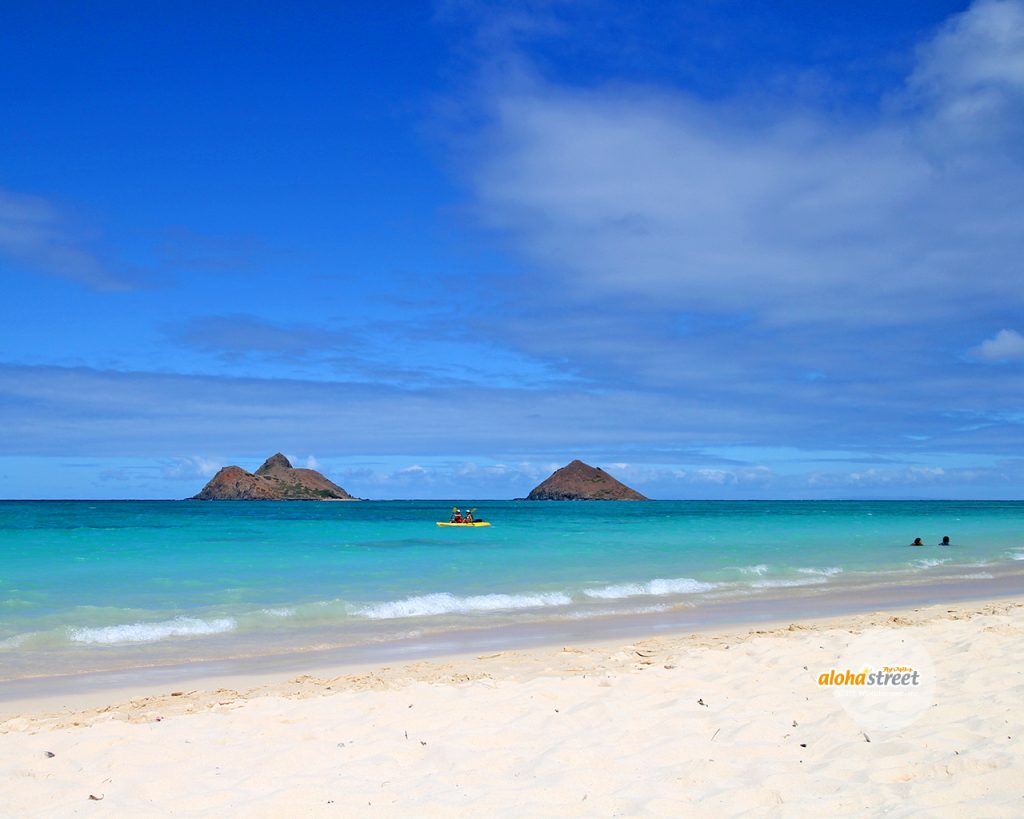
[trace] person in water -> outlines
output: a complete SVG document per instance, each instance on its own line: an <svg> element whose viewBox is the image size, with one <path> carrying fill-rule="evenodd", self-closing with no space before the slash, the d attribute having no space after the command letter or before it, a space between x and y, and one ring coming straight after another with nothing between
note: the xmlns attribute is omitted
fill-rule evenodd
<svg viewBox="0 0 1024 819"><path fill-rule="evenodd" d="M944 536L941 541L940 545L947 546L951 545L949 536Z"/></svg>
<svg viewBox="0 0 1024 819"><path fill-rule="evenodd" d="M911 545L914 546L922 546L924 545L922 540L919 536L918 538L917 536Z"/></svg>

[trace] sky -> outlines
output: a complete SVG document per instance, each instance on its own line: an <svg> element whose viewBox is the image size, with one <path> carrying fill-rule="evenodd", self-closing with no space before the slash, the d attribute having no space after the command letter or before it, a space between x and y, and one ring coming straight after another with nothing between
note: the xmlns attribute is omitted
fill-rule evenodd
<svg viewBox="0 0 1024 819"><path fill-rule="evenodd" d="M559 2L133 3L0 3L0 498L181 498L195 493L224 464L254 468L277 450L369 498L517 498L573 457L600 466L652 498L1020 498L1024 474L1024 0L953 2L698 0L691 2Z"/></svg>

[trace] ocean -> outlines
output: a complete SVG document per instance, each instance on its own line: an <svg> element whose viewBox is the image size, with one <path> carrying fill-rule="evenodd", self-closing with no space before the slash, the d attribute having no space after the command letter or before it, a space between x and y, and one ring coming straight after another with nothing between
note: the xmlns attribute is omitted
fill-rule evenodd
<svg viewBox="0 0 1024 819"><path fill-rule="evenodd" d="M596 625L631 615L685 612L691 623L722 602L754 619L768 606L817 599L825 612L829 598L861 594L884 587L919 588L941 583L983 584L996 578L1024 577L1024 502L927 501L913 502L734 502L714 501L588 502L470 501L492 527L467 529L436 527L460 501L335 502L41 501L0 503L0 680L361 646L483 629L586 621ZM924 539L925 547L909 547L915 536ZM952 545L937 545L946 534Z"/></svg>

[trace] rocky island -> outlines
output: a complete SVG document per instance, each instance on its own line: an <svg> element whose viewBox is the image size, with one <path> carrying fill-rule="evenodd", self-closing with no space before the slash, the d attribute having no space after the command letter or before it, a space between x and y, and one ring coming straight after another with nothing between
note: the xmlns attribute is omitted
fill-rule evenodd
<svg viewBox="0 0 1024 819"><path fill-rule="evenodd" d="M593 467L577 459L559 469L530 492L525 500L649 500L645 496L620 482L598 467Z"/></svg>
<svg viewBox="0 0 1024 819"><path fill-rule="evenodd" d="M223 467L192 500L307 500L325 501L336 500L351 501L358 500L314 469L294 468L283 454L277 453L266 460L254 474L236 466Z"/></svg>

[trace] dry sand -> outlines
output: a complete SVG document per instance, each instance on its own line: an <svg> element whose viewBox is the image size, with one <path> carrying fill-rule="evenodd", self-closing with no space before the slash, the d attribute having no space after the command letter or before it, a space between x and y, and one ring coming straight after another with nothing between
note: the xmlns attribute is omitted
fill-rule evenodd
<svg viewBox="0 0 1024 819"><path fill-rule="evenodd" d="M108 705L42 715L30 702L0 706L0 814L7 816L240 816L244 817L371 816L696 816L769 815L1024 816L1024 602L1004 600L707 634L661 636L624 645L568 646L430 661L335 676L304 676L251 688L253 681L237 681L231 688L187 690L126 700L110 695ZM834 690L818 686L817 675L837 666L851 642L892 639L908 657L926 657L927 685L909 695L908 725L883 724L863 705L845 708Z"/></svg>

